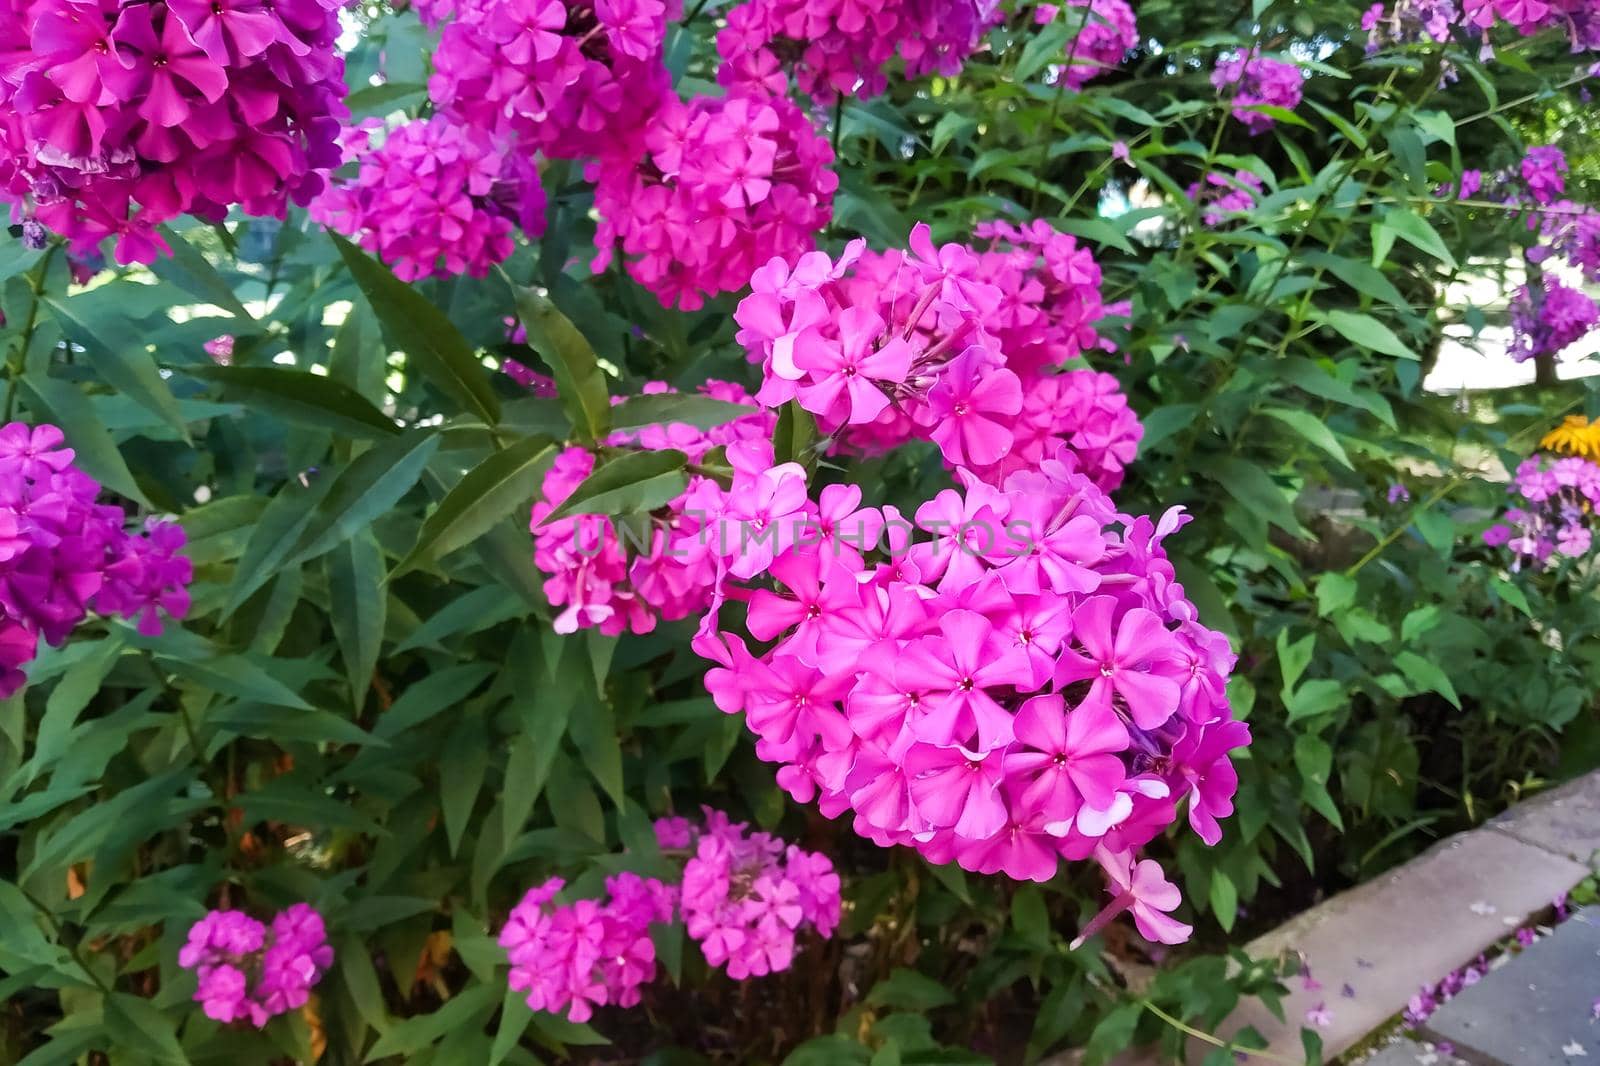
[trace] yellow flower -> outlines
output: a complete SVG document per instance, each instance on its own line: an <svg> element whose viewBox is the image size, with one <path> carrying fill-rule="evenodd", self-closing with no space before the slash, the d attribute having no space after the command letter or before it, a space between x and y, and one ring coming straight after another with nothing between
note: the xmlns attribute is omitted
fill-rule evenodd
<svg viewBox="0 0 1600 1066"><path fill-rule="evenodd" d="M1543 437L1540 443L1542 448L1576 455L1600 462L1600 421L1592 422L1580 415L1569 415L1561 425Z"/></svg>

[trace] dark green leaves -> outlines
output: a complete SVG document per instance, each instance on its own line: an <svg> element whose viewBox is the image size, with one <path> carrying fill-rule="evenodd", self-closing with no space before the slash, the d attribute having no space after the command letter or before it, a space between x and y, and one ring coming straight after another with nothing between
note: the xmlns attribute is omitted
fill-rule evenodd
<svg viewBox="0 0 1600 1066"><path fill-rule="evenodd" d="M686 455L674 450L624 453L600 466L574 490L572 494L543 521L544 525L575 514L604 514L613 516L651 511L668 503L682 492L687 482L685 470Z"/></svg>
<svg viewBox="0 0 1600 1066"><path fill-rule="evenodd" d="M348 385L331 377L283 367L223 366L198 365L186 369L189 374L221 384L224 399L241 401L270 412L289 421L359 439L380 439L401 432L395 422Z"/></svg>
<svg viewBox="0 0 1600 1066"><path fill-rule="evenodd" d="M685 424L704 429L713 428L752 414L754 409L748 406L699 395L672 393L634 396L611 409L611 428L621 429L660 424Z"/></svg>
<svg viewBox="0 0 1600 1066"><path fill-rule="evenodd" d="M85 349L97 371L109 385L160 418L187 440L188 433L176 401L151 356L138 341L141 332L121 316L102 311L89 315L81 313L83 309L76 301L46 295L41 298L68 337Z"/></svg>
<svg viewBox="0 0 1600 1066"><path fill-rule="evenodd" d="M475 541L509 515L524 507L539 491L544 474L556 455L556 446L545 437L528 437L501 451L495 451L465 475L446 495L424 522L415 546L396 569L395 574L435 561Z"/></svg>
<svg viewBox="0 0 1600 1066"><path fill-rule="evenodd" d="M390 270L336 235L329 235L378 319L389 347L405 352L411 363L432 384L461 407L493 426L499 419L500 407L484 367L467 341L444 314L417 289L398 280Z"/></svg>
<svg viewBox="0 0 1600 1066"><path fill-rule="evenodd" d="M514 293L518 316L526 332L528 342L550 367L555 377L562 402L580 439L586 442L594 442L604 438L613 421L606 379L592 347L583 335L544 294L532 288L514 287Z"/></svg>

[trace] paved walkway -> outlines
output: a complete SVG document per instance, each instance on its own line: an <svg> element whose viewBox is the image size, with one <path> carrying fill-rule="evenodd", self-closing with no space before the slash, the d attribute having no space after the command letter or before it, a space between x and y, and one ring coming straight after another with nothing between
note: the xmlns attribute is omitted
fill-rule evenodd
<svg viewBox="0 0 1600 1066"><path fill-rule="evenodd" d="M1486 825L1440 842L1426 853L1380 877L1333 898L1245 946L1255 958L1299 956L1308 964L1316 984L1291 979L1282 1021L1257 1001L1246 1002L1215 1034L1226 1039L1251 1026L1269 1041L1269 1053L1292 1062L1302 1059L1301 1031L1311 1016L1320 1022L1326 1060L1332 1061L1391 1024L1421 987L1431 986L1547 911L1553 902L1600 867L1600 771L1517 806ZM1505 980L1481 982L1486 990L1469 998L1463 993L1459 1009L1439 1010L1420 1039L1455 1043L1473 1066L1531 1066L1552 1061L1571 1066L1600 1066L1600 1022L1588 1027L1589 1010L1600 991L1600 956L1582 956L1582 935L1600 935L1600 913L1584 913L1509 962L1523 964L1510 980L1534 987L1525 997L1513 998ZM1416 1044L1390 1049L1373 1066L1451 1066L1452 1056ZM1470 1029L1456 1019L1502 1002L1509 1013L1547 1002L1549 1011L1536 1014L1479 1014L1484 1021ZM1582 1050L1556 1059L1540 1058L1550 1042L1533 1043L1536 1028L1567 1048L1577 1039ZM1119 1066L1144 1066L1159 1059L1137 1051L1117 1059ZM1197 1041L1189 1048L1188 1061L1198 1064L1214 1049ZM1524 977L1526 966L1552 959L1542 973ZM1507 1043L1491 1037L1503 1030Z"/></svg>
<svg viewBox="0 0 1600 1066"><path fill-rule="evenodd" d="M1365 1066L1446 1066L1457 1061L1483 1066L1568 1066L1600 1061L1600 1021L1595 1018L1600 1001L1600 908L1589 908L1576 914L1546 937L1506 958L1486 976L1441 1007L1409 1037L1404 1037L1364 1060Z"/></svg>

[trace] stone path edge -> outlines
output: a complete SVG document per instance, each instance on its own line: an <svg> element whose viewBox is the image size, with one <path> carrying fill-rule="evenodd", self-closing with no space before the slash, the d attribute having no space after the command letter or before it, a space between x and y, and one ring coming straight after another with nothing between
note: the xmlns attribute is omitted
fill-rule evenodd
<svg viewBox="0 0 1600 1066"><path fill-rule="evenodd" d="M1283 1004L1286 1021L1280 1021L1259 1002L1244 1003L1215 1034L1224 1040L1251 1025L1269 1041L1268 1053L1295 1062L1303 1056L1300 1033L1306 1011L1324 1002L1333 1014L1332 1024L1322 1031L1325 1061L1332 1062L1399 1014L1419 987L1466 963L1550 906L1552 900L1600 869L1600 771L1596 771L1517 804L1485 824L1446 839L1399 867L1327 900L1244 946L1255 959L1303 952L1321 988L1309 992L1294 978ZM1170 1061L1153 1048L1133 1050L1114 1059L1112 1066L1162 1066ZM1185 1062L1199 1064L1215 1047L1195 1039L1186 1050ZM1038 1066L1076 1066L1082 1056L1070 1051L1043 1059ZM1347 983L1357 994L1352 998L1340 994Z"/></svg>

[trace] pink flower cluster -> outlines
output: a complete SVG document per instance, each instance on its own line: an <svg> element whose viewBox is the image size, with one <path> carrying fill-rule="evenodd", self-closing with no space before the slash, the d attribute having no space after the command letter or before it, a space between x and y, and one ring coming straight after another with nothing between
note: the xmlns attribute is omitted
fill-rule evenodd
<svg viewBox="0 0 1600 1066"><path fill-rule="evenodd" d="M513 252L513 225L535 238L544 230L544 195L534 161L523 153L498 146L489 131L437 116L400 125L373 148L367 129L351 130L346 148L361 163L354 181L332 185L311 204L311 218L347 235L391 265L397 277L407 281L465 273L481 277Z"/></svg>
<svg viewBox="0 0 1600 1066"><path fill-rule="evenodd" d="M1546 205L1552 203L1565 189L1565 175L1570 167L1563 151L1558 147L1546 145L1530 147L1518 168L1528 194L1536 204Z"/></svg>
<svg viewBox="0 0 1600 1066"><path fill-rule="evenodd" d="M1412 43L1425 40L1435 43L1448 43L1453 28L1460 23L1460 14L1454 0L1396 0L1390 7L1381 2L1373 4L1363 15L1361 29L1369 34L1367 49L1369 56L1387 45Z"/></svg>
<svg viewBox="0 0 1600 1066"><path fill-rule="evenodd" d="M611 1004L627 1007L638 1004L642 987L656 976L656 952L648 931L651 924L671 921L675 892L659 880L625 872L606 879L607 897L603 900L582 899L561 906L552 903L566 883L557 877L529 890L511 913L498 938L511 961L509 987L526 993L527 1006L535 1010L566 1013L571 1022L587 1022L595 1006Z"/></svg>
<svg viewBox="0 0 1600 1066"><path fill-rule="evenodd" d="M882 94L887 86L886 67L897 54L903 62L907 79L935 73L953 77L980 44L984 32L999 19L997 0L746 0L726 13L726 26L717 36L717 49L724 61L717 76L724 85L761 85L779 92L786 71L792 73L800 89L823 104L842 96L864 99Z"/></svg>
<svg viewBox="0 0 1600 1066"><path fill-rule="evenodd" d="M525 154L537 150L550 158L634 157L642 152L643 129L671 95L670 79L662 58L667 22L681 14L678 0L435 0L421 9L425 20L435 24L445 18L428 92L440 111L475 129L493 134L498 145L519 145Z"/></svg>
<svg viewBox="0 0 1600 1066"><path fill-rule="evenodd" d="M1253 108L1272 105L1292 112L1301 102L1304 77L1298 65L1266 57L1233 55L1219 60L1211 77L1212 84L1218 91L1232 90L1233 116L1253 134L1263 133L1275 125L1276 118Z"/></svg>
<svg viewBox="0 0 1600 1066"><path fill-rule="evenodd" d="M1507 491L1519 499L1518 505L1505 510L1504 521L1485 530L1483 540L1491 547L1507 546L1515 555L1514 570L1529 561L1543 566L1553 557L1578 558L1588 554L1593 544L1594 517L1600 504L1600 465L1582 457L1572 456L1549 460L1534 455L1520 464Z"/></svg>
<svg viewBox="0 0 1600 1066"><path fill-rule="evenodd" d="M136 621L141 633L160 634L162 613L179 619L188 611L192 566L180 553L186 540L182 527L172 522L149 522L143 535L127 531L124 511L118 506L96 504L100 485L73 465L74 454L55 425L31 427L15 422L0 428L0 695L10 695L26 682L21 667L35 657L40 636L53 645L61 643L91 610Z"/></svg>
<svg viewBox="0 0 1600 1066"><path fill-rule="evenodd" d="M1249 743L1249 729L1231 718L1224 687L1235 658L1225 638L1200 624L1167 559L1161 541L1186 521L1177 508L1157 522L1118 514L1110 500L1068 462L1046 461L1039 470L1014 473L1000 490L971 477L917 509L914 526L892 509L854 513L836 525L833 540L792 544L767 567L774 585L747 593L744 627L764 651L753 654L742 637L709 614L694 647L715 664L705 682L721 710L744 713L762 759L779 764L778 781L798 802L818 798L825 815L851 814L856 832L882 845L912 845L933 863L956 862L968 870L1042 881L1053 877L1061 860L1097 859L1114 891L1103 920L1129 909L1144 935L1167 943L1183 940L1189 929L1168 916L1179 897L1154 862L1137 860L1137 850L1165 829L1187 799L1189 825L1209 844L1221 838L1218 819L1230 813L1237 779L1227 753ZM876 545L889 532L887 556L879 559L838 545Z"/></svg>
<svg viewBox="0 0 1600 1066"><path fill-rule="evenodd" d="M673 98L664 104L644 134L644 149L631 164L608 162L598 165L595 204L600 217L594 271L605 269L619 243L629 275L668 304L690 311L702 306L704 295L743 289L758 266L772 256L795 257L813 246L815 234L829 221L837 179L832 148L800 108L784 97L737 88L724 97L696 97L685 104Z"/></svg>
<svg viewBox="0 0 1600 1066"><path fill-rule="evenodd" d="M1207 173L1203 181L1190 186L1186 192L1199 210L1203 225L1215 227L1254 209L1264 188L1263 180L1251 171L1237 169L1232 176L1217 172Z"/></svg>
<svg viewBox="0 0 1600 1066"><path fill-rule="evenodd" d="M1555 356L1585 337L1600 324L1600 307L1582 290L1569 287L1547 276L1539 287L1523 286L1512 300L1511 311L1513 338L1510 350L1513 359L1519 362L1542 356Z"/></svg>
<svg viewBox="0 0 1600 1066"><path fill-rule="evenodd" d="M269 927L241 911L211 910L190 929L186 943L177 954L180 967L196 971L199 985L194 997L207 1017L223 1023L247 1020L259 1029L271 1018L305 1006L311 991L330 967L335 953L327 942L322 918L310 905L300 902L276 914Z"/></svg>
<svg viewBox="0 0 1600 1066"><path fill-rule="evenodd" d="M656 974L656 954L649 927L681 918L712 966L725 966L730 977L741 980L787 969L792 963L799 933L809 926L826 939L838 924L841 908L840 881L828 859L730 821L724 813L705 808L703 826L677 816L657 820L654 830L663 852L686 853L680 886L626 872L607 878L605 900L580 899L560 905L554 901L565 882L553 878L529 890L510 915L498 938L511 961L510 988L525 992L531 1009L565 1013L574 1022L588 1021L597 1005L635 1006Z"/></svg>
<svg viewBox="0 0 1600 1066"><path fill-rule="evenodd" d="M1502 20L1516 28L1521 35L1528 36L1547 28L1560 27L1568 33L1574 52L1600 48L1600 4L1593 0L1463 0L1463 14L1466 25L1482 32L1486 43L1489 32Z"/></svg>
<svg viewBox="0 0 1600 1066"><path fill-rule="evenodd" d="M662 819L656 827L661 846L687 848L693 852L684 867L680 899L682 915L689 936L699 943L709 965L725 967L730 977L740 980L789 969L795 954L798 934L809 926L826 940L838 925L842 907L840 879L828 857L804 850L763 832L749 832L744 823L731 823L725 814L707 809L703 831L680 818Z"/></svg>
<svg viewBox="0 0 1600 1066"><path fill-rule="evenodd" d="M110 0L0 0L0 183L0 200L12 202L14 218L31 216L68 240L75 253L88 254L106 237L115 237L117 261L148 263L169 250L154 227L187 212L217 222L234 203L252 214L283 216L289 199L304 205L321 189L325 173L339 164L337 138L344 109L343 61L336 48L338 2L328 0L160 0L128 4Z"/></svg>
<svg viewBox="0 0 1600 1066"><path fill-rule="evenodd" d="M1068 0L1064 15L1054 4L1041 4L1036 10L1036 21L1043 25L1063 17L1071 27L1083 27L1066 50L1070 60L1057 76L1064 77L1068 88L1079 90L1092 79L1120 66L1127 52L1139 44L1135 14L1125 0Z"/></svg>
<svg viewBox="0 0 1600 1066"><path fill-rule="evenodd" d="M547 474L531 516L535 565L548 576L543 589L552 604L566 607L553 624L558 633L596 626L608 635L651 632L658 618L671 621L699 614L709 606L728 571L730 553L739 549L738 533L716 528L715 522L728 508L728 494L710 477L692 476L683 494L672 500L641 534L602 515L581 515L545 522L593 470L594 456L579 447L562 452ZM606 444L618 447L677 448L696 462L714 447L726 446L736 471L735 492L759 483L770 493L783 475L769 475L773 415L752 406L752 414L706 431L680 424L617 432ZM750 402L739 386L709 381L701 392L732 403ZM805 498L803 473L798 488L786 489L788 497ZM741 444L758 449L755 458L745 459ZM629 537L635 550L631 559L620 535ZM767 461L761 466L761 447Z"/></svg>
<svg viewBox="0 0 1600 1066"><path fill-rule="evenodd" d="M1108 488L1120 484L1122 466L1133 459L1142 430L1110 378L1084 370L1055 375L1054 368L1103 344L1094 327L1106 311L1100 297L1100 271L1090 253L1042 221L1019 227L999 222L979 227L982 251L956 244L935 247L925 224L912 230L909 250L869 251L854 241L836 262L818 251L790 263L775 259L752 277L752 291L734 313L749 359L762 365L764 382L757 398L768 407L795 400L844 446L870 451L888 450L913 439L932 439L952 467L962 467L994 484L1053 455L1062 440L1084 449L1080 468Z"/></svg>

